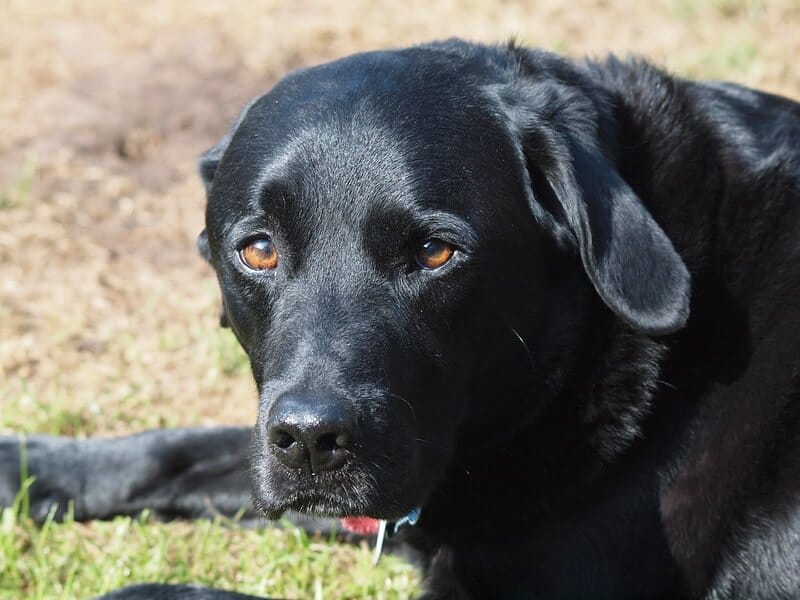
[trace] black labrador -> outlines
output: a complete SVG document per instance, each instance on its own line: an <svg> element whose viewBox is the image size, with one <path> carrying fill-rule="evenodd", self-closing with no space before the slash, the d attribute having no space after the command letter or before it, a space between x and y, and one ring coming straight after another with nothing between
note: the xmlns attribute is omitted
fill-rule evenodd
<svg viewBox="0 0 800 600"><path fill-rule="evenodd" d="M640 60L573 61L513 45L491 47L453 40L399 50L370 52L292 73L247 107L226 137L199 161L209 201L199 248L216 270L223 297L223 324L229 325L249 355L259 392L259 418L252 432L241 429L163 431L112 441L27 440L28 469L39 477L31 490L40 513L74 498L79 519L103 517L152 507L166 517L236 512L250 489L238 466L249 455L253 506L271 519L287 511L341 518L346 527L364 533L412 521L397 534L422 556L428 598L800 598L800 104L726 83L698 83L674 78ZM191 587L139 586L114 597L236 598L232 593ZM4 439L2 497L7 503L19 480L18 440Z"/></svg>

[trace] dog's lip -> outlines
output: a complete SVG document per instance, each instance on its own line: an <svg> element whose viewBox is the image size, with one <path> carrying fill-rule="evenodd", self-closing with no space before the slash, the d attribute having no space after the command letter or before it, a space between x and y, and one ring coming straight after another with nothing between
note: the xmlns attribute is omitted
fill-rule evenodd
<svg viewBox="0 0 800 600"><path fill-rule="evenodd" d="M365 515L370 511L346 505L340 498L331 497L323 494L306 494L270 503L261 502L259 507L264 515L271 520L279 519L285 512L289 511L310 516L340 519Z"/></svg>
<svg viewBox="0 0 800 600"><path fill-rule="evenodd" d="M331 518L335 518L339 521L341 528L353 534L365 536L375 535L378 533L382 519L366 516L319 515L315 515ZM265 509L264 512L265 517L271 520L276 520L282 517L285 512L290 509ZM302 514L309 514L302 511L296 511Z"/></svg>
<svg viewBox="0 0 800 600"><path fill-rule="evenodd" d="M282 517L285 512L289 511L309 516L336 519L349 523L363 522L366 526L367 520L374 521L376 525L380 520L391 521L401 518L409 512L397 506L386 509L381 509L374 507L363 507L349 506L338 498L320 494L308 494L299 496L272 504L260 503L259 508L267 519L276 520Z"/></svg>

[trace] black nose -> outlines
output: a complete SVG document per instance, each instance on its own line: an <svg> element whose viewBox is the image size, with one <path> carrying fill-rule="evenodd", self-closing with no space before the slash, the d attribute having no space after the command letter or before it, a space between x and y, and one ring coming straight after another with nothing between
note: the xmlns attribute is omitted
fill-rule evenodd
<svg viewBox="0 0 800 600"><path fill-rule="evenodd" d="M286 393L279 397L271 409L267 424L267 439L272 451L279 460L289 467L313 472L330 471L338 468L344 463L353 444L356 430L355 416L351 406L344 400L331 395L318 395L302 393Z"/></svg>

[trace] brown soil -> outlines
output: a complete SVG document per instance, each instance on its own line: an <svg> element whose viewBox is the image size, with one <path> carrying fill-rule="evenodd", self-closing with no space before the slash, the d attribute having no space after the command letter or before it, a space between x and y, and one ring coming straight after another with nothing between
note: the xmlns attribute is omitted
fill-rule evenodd
<svg viewBox="0 0 800 600"><path fill-rule="evenodd" d="M221 135L240 107L287 70L355 51L457 35L481 41L502 41L514 35L523 42L573 54L641 53L683 74L729 79L800 98L800 0L758 2L746 0L674 1L590 0L524 2L479 0L415 0L399 4L385 0L214 2L209 0L123 3L100 0L34 2L7 0L0 29L0 192L0 429L44 430L70 434L126 431L150 426L220 422L252 423L256 403L249 374L229 335L216 329L217 294L212 273L195 254L194 239L202 227L204 199L195 171L195 157Z"/></svg>

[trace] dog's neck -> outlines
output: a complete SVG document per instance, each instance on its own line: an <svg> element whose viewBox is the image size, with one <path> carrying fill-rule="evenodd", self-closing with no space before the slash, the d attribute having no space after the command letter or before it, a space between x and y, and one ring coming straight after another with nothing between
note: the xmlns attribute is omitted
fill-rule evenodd
<svg viewBox="0 0 800 600"><path fill-rule="evenodd" d="M597 315L594 341L583 346L557 395L548 401L535 421L496 439L502 439L502 451L497 447L467 453L461 445L446 476L424 507L420 524L403 533L416 549L433 554L448 546L462 548L465 543L488 544L514 530L530 531L558 519L589 518L583 513L572 514L570 506L585 506L586 498L592 498L597 511L609 510L617 501L613 484L617 465L632 460L649 460L648 452L628 452L634 444L646 442L642 435L654 405L655 392L661 387L661 367L667 351L667 343L633 332L609 318ZM639 479L626 481L630 498L655 489L656 470L641 470L646 481ZM647 492L647 499L637 504L638 515L630 515L633 522L652 512L654 497ZM473 494L474 489L495 489L497 494ZM505 506L518 507L513 511L504 510ZM469 540L462 538L466 530Z"/></svg>
<svg viewBox="0 0 800 600"><path fill-rule="evenodd" d="M586 312L585 321L589 332L573 341L574 352L560 357L559 362L546 366L542 360L536 363L543 366L527 388L506 390L506 396L492 398L482 418L468 425L458 440L455 455L472 461L492 449L475 443L476 431L492 428L491 444L496 448L520 447L519 454L530 466L541 461L543 456L567 456L578 454L577 462L611 463L643 435L645 423L651 412L655 393L670 385L662 380L662 368L671 338L656 338L633 331L612 316L600 302L596 301ZM513 409L518 406L526 406L528 420L506 417L523 413ZM542 455L532 459L529 455Z"/></svg>

